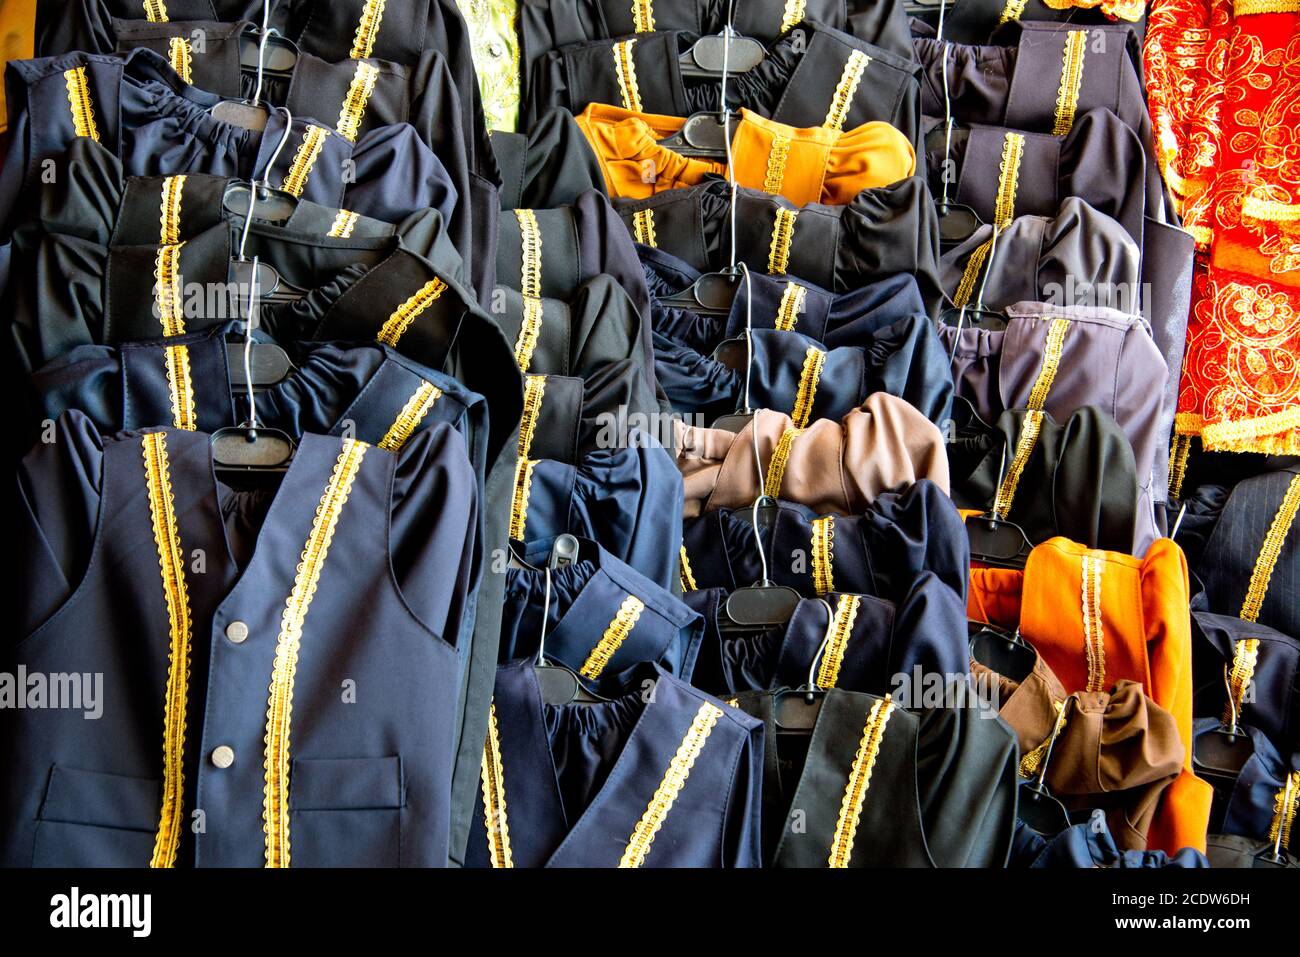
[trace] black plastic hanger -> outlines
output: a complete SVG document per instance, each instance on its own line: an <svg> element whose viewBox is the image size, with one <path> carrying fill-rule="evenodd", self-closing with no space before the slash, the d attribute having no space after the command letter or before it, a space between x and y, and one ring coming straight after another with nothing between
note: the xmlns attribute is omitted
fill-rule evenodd
<svg viewBox="0 0 1300 957"><path fill-rule="evenodd" d="M972 634L969 643L970 657L1000 675L1017 682L1022 682L1031 674L1038 658L1036 650L1023 639L1018 628L1011 633L990 624L970 622L969 627Z"/></svg>
<svg viewBox="0 0 1300 957"><path fill-rule="evenodd" d="M752 585L735 589L727 596L722 609L723 616L719 623L720 631L729 634L759 631L788 623L802 597L791 587L778 585L770 579L763 533L775 518L775 500L760 494L752 505L750 519L753 527L762 569L762 578ZM770 513L764 513L763 509L770 509Z"/></svg>
<svg viewBox="0 0 1300 957"><path fill-rule="evenodd" d="M551 597L551 570L563 568L579 560L582 553L582 543L574 535L562 534L554 540L545 572L546 590L538 652L533 664L543 703L554 706L570 704L593 704L609 700L591 693L582 682L577 674L562 664L548 660L545 655L545 640Z"/></svg>
<svg viewBox="0 0 1300 957"><path fill-rule="evenodd" d="M997 515L997 499L1005 478L1006 460L1006 444L1004 440L1001 452L1001 461L992 506L980 515L967 517L964 522L972 558L993 566L1007 568L1023 568L1033 547L1023 529L1017 524Z"/></svg>
<svg viewBox="0 0 1300 957"><path fill-rule="evenodd" d="M734 140L736 128L740 120L739 114L733 112L724 117L715 113L699 112L688 117L680 130L659 141L658 145L686 157L710 159L719 162L727 161L729 143Z"/></svg>
<svg viewBox="0 0 1300 957"><path fill-rule="evenodd" d="M1229 721L1210 731L1197 737L1193 749L1193 762L1196 769L1205 772L1205 776L1228 781L1235 781L1243 768L1255 752L1254 744L1250 737L1239 729L1237 700L1233 696L1228 665L1224 664L1224 676L1227 692Z"/></svg>
<svg viewBox="0 0 1300 957"><path fill-rule="evenodd" d="M828 690L818 686L815 675L819 663L829 644L835 624L835 616L828 601L819 598L827 613L827 625L824 637L812 659L805 685L798 689L783 689L775 694L773 704L774 721L778 734L810 735L815 727Z"/></svg>
<svg viewBox="0 0 1300 957"><path fill-rule="evenodd" d="M1024 824L1039 834L1050 837L1060 833L1071 826L1070 816L1064 805L1050 793L1045 784L1045 777L1056 737L1064 723L1069 707L1075 698L1069 697L1059 712L1035 779L1020 786L1017 815Z"/></svg>
<svg viewBox="0 0 1300 957"><path fill-rule="evenodd" d="M297 58L296 47L269 27L270 1L264 0L261 29L251 24L245 27L239 38L241 71L256 73L256 82L251 100L234 99L221 101L211 107L209 112L216 119L251 130L260 131L265 130L271 111L261 103L261 93L267 74L284 79L291 77Z"/></svg>
<svg viewBox="0 0 1300 957"><path fill-rule="evenodd" d="M725 74L747 73L764 61L766 52L762 44L755 39L737 34L729 27L718 34L698 37L690 49L679 55L679 70L682 77L710 78L721 77Z"/></svg>
<svg viewBox="0 0 1300 957"><path fill-rule="evenodd" d="M718 271L702 274L689 286L678 292L658 297L659 304L667 308L682 309L700 315L714 317L725 317L729 315L742 278L740 269L729 267Z"/></svg>

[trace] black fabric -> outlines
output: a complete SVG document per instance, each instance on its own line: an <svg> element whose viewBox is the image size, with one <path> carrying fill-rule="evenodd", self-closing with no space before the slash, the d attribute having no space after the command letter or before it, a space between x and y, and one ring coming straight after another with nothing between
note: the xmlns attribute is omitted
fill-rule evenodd
<svg viewBox="0 0 1300 957"><path fill-rule="evenodd" d="M502 210L521 208L548 208L575 204L583 193L594 190L605 193L605 181L598 160L571 113L559 107L547 112L524 133L492 131L490 140L501 175L500 201Z"/></svg>

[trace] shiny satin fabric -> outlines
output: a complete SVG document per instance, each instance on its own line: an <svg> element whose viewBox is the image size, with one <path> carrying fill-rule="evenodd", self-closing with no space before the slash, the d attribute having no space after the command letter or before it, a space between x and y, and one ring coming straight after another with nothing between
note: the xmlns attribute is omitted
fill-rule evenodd
<svg viewBox="0 0 1300 957"><path fill-rule="evenodd" d="M504 665L497 674L485 785L473 816L466 863L467 867L762 867L760 844L763 728L758 721L707 696L662 669L646 666L636 675L640 683L633 691L605 703L552 705L544 703L531 662ZM681 748L691 757L684 773L672 774ZM657 792L671 787L672 801L662 803Z"/></svg>
<svg viewBox="0 0 1300 957"><path fill-rule="evenodd" d="M164 332L196 333L231 320L230 260L237 252L242 219L223 210L225 178L188 173L182 186L160 177L123 177L119 162L91 139L79 138L69 149L58 180L37 194L33 216L16 229L13 241L14 271L3 296L19 360L29 371L77 346L154 339ZM253 222L245 253L273 266L285 281L310 292L298 301L261 303L261 327L277 340L372 341L384 334L402 354L427 367L451 374L487 399L491 410L488 460L495 461L522 409L521 391L509 344L461 282L462 266L436 210L419 211L398 227L357 216L349 239L328 236L340 212L302 200L285 223ZM159 258L160 198L169 184L176 202L177 274L174 287L186 312L177 330L163 328L154 274Z"/></svg>
<svg viewBox="0 0 1300 957"><path fill-rule="evenodd" d="M887 123L876 121L846 130L811 127L798 129L771 121L749 110L742 110L731 139L731 175L726 162L684 155L659 142L683 131L686 118L651 114L593 102L576 119L602 167L608 195L621 199L641 199L668 190L698 185L710 177L733 178L742 186L784 196L795 204L844 205L863 189L886 186L916 173L916 154L908 138Z"/></svg>
<svg viewBox="0 0 1300 957"><path fill-rule="evenodd" d="M1013 732L996 717L989 720L973 709L935 708L912 712L894 704L882 726L878 717L890 704L875 696L831 689L823 701L810 738L800 738L795 745L783 740L775 714L774 691L738 695L737 706L764 721L765 764L763 829L768 867L1005 867L1015 822L1016 750ZM857 777L869 745L866 731L879 725L870 777Z"/></svg>
<svg viewBox="0 0 1300 957"><path fill-rule="evenodd" d="M1199 717L1223 717L1231 714L1227 675L1231 675L1244 641L1254 641L1249 678L1251 694L1243 694L1237 703L1239 723L1258 728L1279 752L1286 753L1300 752L1300 641L1258 622L1250 622L1234 616L1214 614L1203 609L1204 597L1202 593L1193 599L1191 618L1194 647L1195 690L1194 713Z"/></svg>
<svg viewBox="0 0 1300 957"><path fill-rule="evenodd" d="M737 258L753 272L802 280L837 294L848 292L902 272L914 275L928 311L936 313L942 296L939 275L938 221L926 184L917 176L886 187L864 190L847 206L805 205L799 208L781 198L743 188L739 190L735 214ZM716 271L729 263L732 213L730 186L720 181L686 189L674 190L640 201L616 200L616 209L637 241L663 250L701 272Z"/></svg>
<svg viewBox="0 0 1300 957"><path fill-rule="evenodd" d="M656 337L656 372L677 412L702 415L707 422L748 407L788 410L802 409L807 421L842 418L859 406L865 397L880 391L903 399L936 424L943 424L951 414L952 381L946 370L946 359L931 322L924 316L912 316L878 331L869 345L824 349L823 344L799 333L774 330L754 330L750 337L723 341L711 356L700 355L687 347L664 343L663 337ZM818 380L810 385L808 370L811 355L820 363Z"/></svg>
<svg viewBox="0 0 1300 957"><path fill-rule="evenodd" d="M301 343L294 347L296 366L285 378L255 396L258 423L287 432L295 440L306 433L348 435L375 446L386 441L393 452L420 431L445 422L462 434L480 483L486 466L487 408L485 400L448 375L418 365L383 344ZM246 390L232 384L226 337L242 333L242 323L233 322L189 335L125 343L118 346L92 345L78 347L34 373L31 381L38 398L38 415L50 420L73 408L86 414L102 434L172 425L174 415L166 358L169 347L185 347L194 397L194 424L197 431L209 433L250 420ZM395 427L413 396L428 394L432 399L409 430Z"/></svg>
<svg viewBox="0 0 1300 957"><path fill-rule="evenodd" d="M604 191L604 180L599 163L572 115L561 107L546 111L526 132L491 131L490 140L502 181L499 193L502 210L549 208L574 204L582 194L590 190Z"/></svg>
<svg viewBox="0 0 1300 957"><path fill-rule="evenodd" d="M1153 391L1150 383L1166 381L1169 372L1143 318L1106 307L1063 307L1027 302L1007 306L1007 329L962 328L941 324L938 333L952 359L952 369L958 395L970 402L979 418L992 423L1007 409L1026 407L1049 358L1048 338L1055 323L1068 322L1043 409L1061 422L1082 406L1095 406L1107 413L1129 440L1145 501L1164 502L1168 489L1156 484L1156 466L1162 438L1173 426L1166 415L1162 392Z"/></svg>
<svg viewBox="0 0 1300 957"><path fill-rule="evenodd" d="M939 263L939 277L944 292L952 301L997 310L1020 301L1046 302L1062 306L1115 306L1131 310L1141 306L1141 250L1119 223L1075 197L1064 198L1054 216L1019 215L998 233L995 247L987 248L995 228L990 224L981 225L970 238L944 252Z"/></svg>
<svg viewBox="0 0 1300 957"><path fill-rule="evenodd" d="M788 623L755 633L743 631L736 635L720 627L728 595L720 588L687 593L684 600L705 618L705 632L692 682L699 688L722 696L786 686L801 687L813 682L817 687L891 695L921 704L929 683L964 679L967 669L963 598L929 571L920 572L897 602L874 596L828 593L822 599L802 598ZM824 665L828 635L836 641L834 667Z"/></svg>
<svg viewBox="0 0 1300 957"><path fill-rule="evenodd" d="M59 157L79 134L68 100L66 70L82 70L92 100L98 141L117 156L126 175L171 175L194 172L250 179L265 177L269 184L301 198L396 224L418 208L435 207L454 228L456 245L466 259L473 253L470 222L473 215L466 157L441 141L441 155L422 142L412 125L401 123L371 129L352 142L311 117L294 117L286 140L284 114L271 113L265 131L253 131L215 118L209 110L220 98L182 81L163 58L148 50L136 50L124 58L76 53L42 60L11 61L6 68L17 147L6 164L0 186L0 225L23 191L37 187L45 163Z"/></svg>
<svg viewBox="0 0 1300 957"><path fill-rule="evenodd" d="M527 543L551 540L564 532L592 541L667 591L678 582L682 496L682 481L669 452L635 428L628 435L629 447L594 449L572 464L553 460L530 458L524 493L516 496L510 506L512 521L518 514L518 540Z"/></svg>
<svg viewBox="0 0 1300 957"><path fill-rule="evenodd" d="M778 584L794 588L807 598L833 591L879 596L899 603L919 574L932 571L943 584L965 599L970 565L968 542L960 515L940 486L927 479L920 479L898 490L880 492L858 515L822 516L802 505L779 501L769 529L762 537L770 578ZM762 566L749 507L714 509L686 523L683 540L686 555L681 574L686 592L719 588L729 592L762 579ZM824 527L827 541L824 570L819 565L817 527Z"/></svg>
<svg viewBox="0 0 1300 957"><path fill-rule="evenodd" d="M1165 789L1179 775L1185 755L1175 718L1145 695L1140 684L1123 678L1107 691L1076 691L1068 694L1042 658L1037 656L1032 673L1019 683L972 660L971 669L974 681L993 683L1000 703L999 714L1018 734L1022 777L1036 779L1046 759L1045 786L1072 811L1099 808L1106 812L1110 832L1121 850L1146 850L1148 827ZM1026 766L1024 758L1047 744L1063 712L1062 722L1048 754L1040 750L1036 763Z"/></svg>
<svg viewBox="0 0 1300 957"><path fill-rule="evenodd" d="M1005 411L993 427L958 436L961 459L953 459L953 499L958 507L988 513L999 503L1005 508L1005 520L1020 527L1032 546L1063 535L1091 547L1141 555L1158 535L1149 495L1143 495L1130 444L1111 417L1095 406L1082 406L1061 423L1048 413L1035 413L1024 408Z"/></svg>
<svg viewBox="0 0 1300 957"><path fill-rule="evenodd" d="M615 695L627 689L638 666L652 661L686 682L691 679L703 631L703 619L670 592L588 539L587 552L572 564L550 570L548 609L546 568L555 540L538 538L531 541L523 550L524 563L507 568L500 652L502 663L524 658L531 662L542 648L546 657L578 673L585 686L603 696ZM671 538L671 531L662 531L663 539Z"/></svg>
<svg viewBox="0 0 1300 957"><path fill-rule="evenodd" d="M915 144L919 135L920 103L917 65L910 49L889 50L808 20L767 47L762 62L747 73L736 73L728 80L728 102L733 108L744 107L787 126L803 128L826 124L852 128L873 121L887 122ZM683 76L678 58L698 40L698 34L668 30L615 39L575 43L540 54L530 66L524 116L530 125L548 109L561 105L576 115L592 103L608 103L661 115L682 116L718 110L718 78ZM847 97L839 97L841 82L848 76Z"/></svg>
<svg viewBox="0 0 1300 957"><path fill-rule="evenodd" d="M1154 702L1174 716L1186 755L1181 773L1166 789L1148 832L1148 847L1173 853L1187 846L1204 852L1212 789L1192 772L1192 681L1188 574L1182 553L1170 539L1157 539L1142 558L1091 549L1060 537L1033 548L1024 571L973 567L968 607L970 619L1015 629L1032 644L1068 692L1109 687L1124 679L1139 683Z"/></svg>
<svg viewBox="0 0 1300 957"><path fill-rule="evenodd" d="M905 401L877 392L840 422L824 419L815 421L789 444L778 488L767 489L779 498L805 505L819 514L859 515L877 495L926 477L948 492L948 463L941 432ZM767 485L776 485L771 461L785 433L795 427L792 418L782 413L761 409L740 433L677 424L676 454L685 481L685 518L693 518L711 509L749 507L765 489L759 486L755 444Z"/></svg>
<svg viewBox="0 0 1300 957"><path fill-rule="evenodd" d="M713 317L663 305L661 298L682 292L700 278L702 272L666 251L639 244L637 248L652 298L653 327L666 338L700 352L710 351L725 339L742 336L747 326L756 329L787 328L832 347L865 344L877 331L909 316L924 316L926 312L915 277L898 272L839 295L805 281L751 272L747 283L741 286L726 317ZM797 308L790 309L791 299Z"/></svg>
<svg viewBox="0 0 1300 957"><path fill-rule="evenodd" d="M16 646L18 661L33 672L94 671L132 707L105 706L101 720L86 720L80 708L7 709L2 713L12 775L0 795L4 811L0 855L7 866L303 866L445 866L448 856L452 760L482 556L474 477L459 436L445 424L418 434L397 456L333 437L306 435L277 489L238 489L215 479L209 435L173 429L100 438L86 417L70 411L56 424L55 443L37 446L24 462L12 489L16 543L22 550L21 603L9 607L8 633L30 639ZM291 747L276 751L268 737L268 686L282 686L286 607L300 609L301 645L292 674ZM323 493L347 474L347 491L333 500L333 538L311 554L318 587L305 599L297 582ZM170 565L153 546L157 522L173 523L184 561ZM264 810L269 767L287 764L280 814ZM219 744L232 748L238 760L222 768L209 758ZM340 675L355 679L360 706L340 692ZM211 826L194 832L185 824L199 806ZM168 612L178 599L188 602L183 620ZM228 638L236 621L248 626L240 642ZM176 788L174 804L164 800L164 781ZM194 573L194 554L204 555L203 574Z"/></svg>

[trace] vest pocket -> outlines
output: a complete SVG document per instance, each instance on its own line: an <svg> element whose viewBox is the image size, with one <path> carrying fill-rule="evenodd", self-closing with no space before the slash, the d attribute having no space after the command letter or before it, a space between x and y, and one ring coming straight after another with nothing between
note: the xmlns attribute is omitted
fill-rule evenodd
<svg viewBox="0 0 1300 957"><path fill-rule="evenodd" d="M293 759L290 780L290 830L291 866L298 867L400 867L401 818L405 801L401 759L397 756L377 758Z"/></svg>
<svg viewBox="0 0 1300 957"><path fill-rule="evenodd" d="M33 851L33 867L147 867L152 859L162 791L160 781L56 766L52 768L44 799L39 812Z"/></svg>

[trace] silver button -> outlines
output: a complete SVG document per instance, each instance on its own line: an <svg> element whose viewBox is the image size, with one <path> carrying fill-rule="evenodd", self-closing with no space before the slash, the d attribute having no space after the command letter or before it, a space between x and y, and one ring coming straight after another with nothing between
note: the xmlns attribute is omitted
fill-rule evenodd
<svg viewBox="0 0 1300 957"><path fill-rule="evenodd" d="M504 56L506 51L503 44L496 40L492 40L487 45L487 50L490 56L497 58Z"/></svg>
<svg viewBox="0 0 1300 957"><path fill-rule="evenodd" d="M238 644L242 643L248 638L249 632L248 626L243 621L233 621L227 627L225 633L227 638L233 643Z"/></svg>
<svg viewBox="0 0 1300 957"><path fill-rule="evenodd" d="M231 747L223 745L214 749L211 755L211 760L214 766L218 768L223 769L230 767L234 762L235 758L235 752Z"/></svg>

